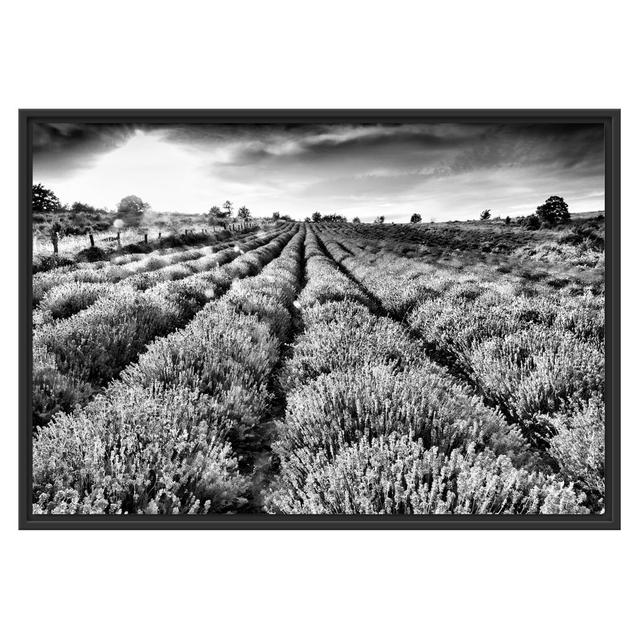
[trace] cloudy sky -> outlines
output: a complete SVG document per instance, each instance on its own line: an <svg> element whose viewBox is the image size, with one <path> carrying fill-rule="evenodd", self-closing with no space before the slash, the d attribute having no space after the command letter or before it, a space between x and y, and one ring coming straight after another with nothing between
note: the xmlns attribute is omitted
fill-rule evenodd
<svg viewBox="0 0 640 640"><path fill-rule="evenodd" d="M528 125L459 124L239 125L182 125L46 123L33 126L33 180L53 189L63 203L79 201L112 209L124 195L137 194L156 210L201 213L229 198L236 207L246 205L254 215L265 216L277 211L302 219L317 210L369 221L381 214L389 221L407 222L411 214L418 211L425 221L475 218L487 207L497 216L529 214L550 195L562 195L573 212L604 209L604 133L601 125L534 124Z"/></svg>

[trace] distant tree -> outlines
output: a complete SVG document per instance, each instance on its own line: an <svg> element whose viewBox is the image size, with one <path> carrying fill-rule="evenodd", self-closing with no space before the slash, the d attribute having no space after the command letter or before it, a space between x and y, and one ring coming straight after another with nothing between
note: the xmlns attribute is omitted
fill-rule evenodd
<svg viewBox="0 0 640 640"><path fill-rule="evenodd" d="M224 215L222 211L217 205L212 206L207 214L205 214L205 219L208 224L212 225L221 224L221 218L224 218Z"/></svg>
<svg viewBox="0 0 640 640"><path fill-rule="evenodd" d="M117 209L117 213L124 213L141 214L150 208L149 204L144 202L139 196L131 195L123 198L119 203Z"/></svg>
<svg viewBox="0 0 640 640"><path fill-rule="evenodd" d="M505 219L505 225L507 225L507 226L511 224L511 220L510 216L506 216Z"/></svg>
<svg viewBox="0 0 640 640"><path fill-rule="evenodd" d="M359 217L354 217L352 221L353 224L361 224L361 221Z"/></svg>
<svg viewBox="0 0 640 640"><path fill-rule="evenodd" d="M560 223L568 222L570 220L570 216L567 204L562 197L556 196L551 196L541 205L536 209L536 214L541 223L545 223L552 227Z"/></svg>
<svg viewBox="0 0 640 640"><path fill-rule="evenodd" d="M311 217L313 222L320 222L322 218L322 216L320 212L317 211L313 213Z"/></svg>
<svg viewBox="0 0 640 640"><path fill-rule="evenodd" d="M375 218L374 223L375 224L383 224L385 220L385 217L383 216L379 216Z"/></svg>
<svg viewBox="0 0 640 640"><path fill-rule="evenodd" d="M307 216L304 221L305 223L309 223L311 222L311 218Z"/></svg>
<svg viewBox="0 0 640 640"><path fill-rule="evenodd" d="M250 218L251 216L250 210L245 206L243 206L238 209L238 217L245 219Z"/></svg>
<svg viewBox="0 0 640 640"><path fill-rule="evenodd" d="M32 212L55 212L61 210L61 205L59 200L52 190L46 188L40 183L32 186Z"/></svg>
<svg viewBox="0 0 640 640"><path fill-rule="evenodd" d="M272 213L272 219L274 220L278 220L280 217L280 212L276 211Z"/></svg>
<svg viewBox="0 0 640 640"><path fill-rule="evenodd" d="M139 226L144 214L150 209L150 205L142 200L141 198L135 195L130 195L123 198L119 203L117 209L117 216L128 226Z"/></svg>
<svg viewBox="0 0 640 640"><path fill-rule="evenodd" d="M224 213L226 217L230 217L232 214L233 209L232 206L232 202L228 200L227 200L223 203L223 207Z"/></svg>
<svg viewBox="0 0 640 640"><path fill-rule="evenodd" d="M281 215L280 220L288 221L292 221L292 219L290 215L284 214L285 215Z"/></svg>
<svg viewBox="0 0 640 640"><path fill-rule="evenodd" d="M413 223L420 223L422 220L421 214L415 213L411 215L410 222Z"/></svg>
<svg viewBox="0 0 640 640"><path fill-rule="evenodd" d="M486 209L481 212L480 217L481 220L488 220L491 216L491 211L490 209Z"/></svg>
<svg viewBox="0 0 640 640"><path fill-rule="evenodd" d="M67 208L71 213L95 213L96 209L90 205L77 201Z"/></svg>

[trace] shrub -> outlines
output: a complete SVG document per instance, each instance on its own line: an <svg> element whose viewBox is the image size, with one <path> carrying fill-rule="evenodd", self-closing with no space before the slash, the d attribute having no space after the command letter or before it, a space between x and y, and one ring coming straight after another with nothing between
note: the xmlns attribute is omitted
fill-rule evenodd
<svg viewBox="0 0 640 640"><path fill-rule="evenodd" d="M388 318L377 318L366 311L354 322L352 316L329 322L320 321L307 328L295 343L292 358L283 366L282 384L285 389L295 388L324 373L351 368L359 368L381 364L395 364L400 367L420 360L423 356L417 346L402 327Z"/></svg>
<svg viewBox="0 0 640 640"><path fill-rule="evenodd" d="M564 304L558 304L557 315L553 324L559 329L572 332L580 339L591 342L596 346L603 349L605 336L605 319L604 296L596 296L589 293L573 298L569 301L565 300Z"/></svg>
<svg viewBox="0 0 640 640"><path fill-rule="evenodd" d="M93 263L107 260L109 253L103 249L95 246L83 249L76 254L75 258L77 262L86 262Z"/></svg>
<svg viewBox="0 0 640 640"><path fill-rule="evenodd" d="M470 374L485 396L497 402L516 420L520 423L534 440L547 435L544 425L537 418L537 414L553 413L562 408L564 402L571 400L588 400L592 394L602 392L604 387L604 355L597 349L567 332L552 331L537 325L500 338L472 344L469 351L461 355Z"/></svg>
<svg viewBox="0 0 640 640"><path fill-rule="evenodd" d="M281 425L279 449L287 453L298 449L323 450L330 460L341 447L363 438L368 439L393 433L406 434L415 439L421 439L427 447L435 445L444 453L473 442L491 447L497 453L505 453L521 459L526 448L524 440L517 430L508 426L496 411L486 408L479 399L469 394L469 390L456 383L437 366L428 364L417 368L398 370L391 366L370 366L344 371L337 370L319 377L288 396L285 422Z"/></svg>
<svg viewBox="0 0 640 640"><path fill-rule="evenodd" d="M32 381L33 427L37 428L47 423L54 414L60 411L70 411L76 403L83 403L89 398L93 390L90 385L67 374L62 374L58 369L54 358L43 346L36 343L33 347L33 366Z"/></svg>
<svg viewBox="0 0 640 640"><path fill-rule="evenodd" d="M352 300L371 307L371 299L361 288L343 274L331 260L323 256L307 252L307 264L306 273L307 283L300 296L299 303L302 307L316 303L324 303L329 301Z"/></svg>
<svg viewBox="0 0 640 640"><path fill-rule="evenodd" d="M239 312L249 315L255 315L259 317L268 325L270 332L278 337L279 341L284 341L289 333L291 321L291 316L287 307L275 298L267 294L256 291L237 291L232 291L225 301L230 307Z"/></svg>
<svg viewBox="0 0 640 640"><path fill-rule="evenodd" d="M334 322L342 324L357 326L361 326L370 322L372 317L367 306L361 304L350 300L340 300L311 305L302 307L301 312L302 321L305 327L309 329L314 325L318 323L330 323Z"/></svg>
<svg viewBox="0 0 640 640"><path fill-rule="evenodd" d="M32 273L35 274L66 266L70 266L74 264L71 259L57 255L49 255L45 256L35 256L33 263ZM36 217L34 214L34 222Z"/></svg>
<svg viewBox="0 0 640 640"><path fill-rule="evenodd" d="M121 288L117 295L102 299L89 308L61 322L44 326L34 334L34 344L42 345L55 359L57 367L61 373L68 373L95 386L102 386L120 372L128 362L144 349L147 342L157 335L171 331L175 326L175 320L180 311L161 298L150 294L139 294L128 288Z"/></svg>
<svg viewBox="0 0 640 640"><path fill-rule="evenodd" d="M325 454L303 451L284 466L282 475L268 502L270 511L292 514L586 514L588 509L581 506L583 495L576 493L572 487L551 476L516 468L506 456L496 456L490 449L476 453L473 445L452 451L448 457L434 447L426 451L422 443L405 436L394 435L359 441L341 450L331 464Z"/></svg>
<svg viewBox="0 0 640 640"><path fill-rule="evenodd" d="M456 292L455 286L443 296L426 301L417 306L408 319L410 326L418 331L429 344L454 351L467 349L472 340L503 337L529 326L538 325L562 331L570 331L582 340L601 343L604 338L604 315L603 300L590 294L573 298L564 296L538 295L531 297L509 293L505 295L489 292L478 297L471 303L460 300L453 302L452 297Z"/></svg>
<svg viewBox="0 0 640 640"><path fill-rule="evenodd" d="M130 386L117 383L108 390L107 395L96 397L85 409L69 415L58 414L47 427L43 427L34 442L33 457L33 492L36 497L35 513L166 513L223 512L239 508L245 501L247 481L238 475L237 464L224 440L226 418L213 401L195 391L182 387L169 388Z"/></svg>
<svg viewBox="0 0 640 640"><path fill-rule="evenodd" d="M149 292L166 301L169 306L174 306L178 313L176 317L176 326L181 327L197 314L208 302L221 296L231 285L232 280L225 271L221 270L214 273L191 276L179 281L170 281L161 283L153 287Z"/></svg>
<svg viewBox="0 0 640 640"><path fill-rule="evenodd" d="M52 288L46 293L39 305L38 309L49 316L51 320L67 318L88 307L101 298L117 293L121 289L110 283L71 282Z"/></svg>
<svg viewBox="0 0 640 640"><path fill-rule="evenodd" d="M605 410L602 396L595 396L587 402L574 404L568 414L558 414L550 419L550 432L555 433L550 441L549 453L556 460L561 472L569 481L573 482L590 495L594 508L603 509L605 494Z"/></svg>
<svg viewBox="0 0 640 640"><path fill-rule="evenodd" d="M239 314L222 305L212 303L184 329L154 342L144 354L123 374L123 378L133 384L148 385L159 383L167 385L181 384L213 396L225 407L229 415L240 424L251 425L255 424L268 405L270 397L267 386L268 376L278 360L279 352L279 343L270 333L268 325L262 322L256 317Z"/></svg>

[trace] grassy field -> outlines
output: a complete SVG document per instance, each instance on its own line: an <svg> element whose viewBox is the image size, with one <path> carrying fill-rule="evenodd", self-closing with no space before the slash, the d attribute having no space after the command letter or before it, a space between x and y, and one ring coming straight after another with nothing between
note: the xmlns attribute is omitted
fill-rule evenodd
<svg viewBox="0 0 640 640"><path fill-rule="evenodd" d="M499 221L408 225L364 225L290 222L208 236L145 251L116 251L91 264L71 256L69 263L34 274L33 487L34 513L136 513L411 514L600 513L604 507L604 220L597 212L559 228L534 231Z"/></svg>

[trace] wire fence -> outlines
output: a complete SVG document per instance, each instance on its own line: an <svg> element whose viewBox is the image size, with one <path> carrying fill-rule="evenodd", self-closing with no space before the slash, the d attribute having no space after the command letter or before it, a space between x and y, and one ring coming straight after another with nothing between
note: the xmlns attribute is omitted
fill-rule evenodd
<svg viewBox="0 0 640 640"><path fill-rule="evenodd" d="M214 225L192 226L181 228L152 228L140 229L134 228L124 229L118 232L112 230L90 234L86 233L81 235L58 235L58 255L62 257L70 257L85 249L95 246L107 250L114 250L123 245L143 243L163 238L193 234L199 234L206 235L223 231L237 231L260 226L256 220L237 222L229 222L224 225ZM54 246L51 236L44 232L33 233L33 258L52 255L55 253Z"/></svg>

